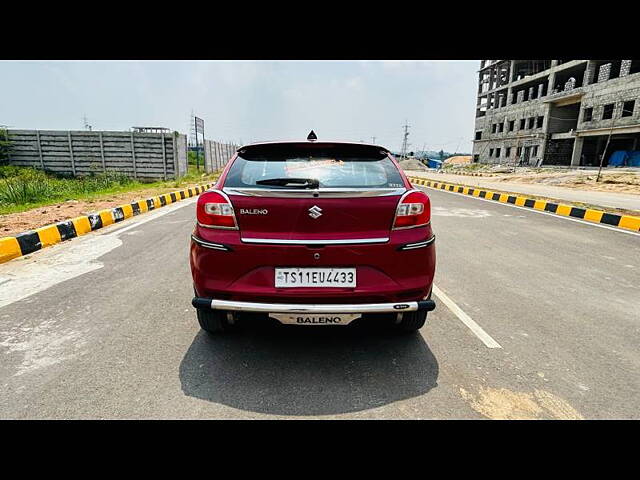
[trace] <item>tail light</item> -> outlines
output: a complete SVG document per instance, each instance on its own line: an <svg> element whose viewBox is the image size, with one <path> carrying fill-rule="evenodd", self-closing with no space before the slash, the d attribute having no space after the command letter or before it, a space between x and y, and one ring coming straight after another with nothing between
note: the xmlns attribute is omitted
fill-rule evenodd
<svg viewBox="0 0 640 480"><path fill-rule="evenodd" d="M208 228L233 229L238 229L237 224L232 204L226 195L219 191L206 191L199 196L197 202L197 220L199 225Z"/></svg>
<svg viewBox="0 0 640 480"><path fill-rule="evenodd" d="M414 190L404 194L399 203L396 212L393 229L404 229L427 225L430 221L430 201L428 196L422 191Z"/></svg>

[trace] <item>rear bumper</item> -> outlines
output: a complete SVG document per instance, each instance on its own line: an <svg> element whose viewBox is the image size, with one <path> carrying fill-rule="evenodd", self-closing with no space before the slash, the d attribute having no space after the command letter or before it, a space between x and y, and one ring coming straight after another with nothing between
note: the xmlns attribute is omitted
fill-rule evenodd
<svg viewBox="0 0 640 480"><path fill-rule="evenodd" d="M243 302L275 304L368 304L412 302L427 297L431 289L435 268L435 244L431 227L392 231L386 243L325 245L250 244L243 242L238 231L208 231L208 229L196 227L190 250L190 262L195 296L210 299ZM275 267L324 268L357 268L357 286L353 288L325 287L279 288L275 286Z"/></svg>
<svg viewBox="0 0 640 480"><path fill-rule="evenodd" d="M196 308L246 312L279 313L336 313L401 313L422 310L431 311L435 309L435 302L431 300L404 302L360 304L297 304L275 303L262 303L222 300L199 297L194 297L191 304Z"/></svg>

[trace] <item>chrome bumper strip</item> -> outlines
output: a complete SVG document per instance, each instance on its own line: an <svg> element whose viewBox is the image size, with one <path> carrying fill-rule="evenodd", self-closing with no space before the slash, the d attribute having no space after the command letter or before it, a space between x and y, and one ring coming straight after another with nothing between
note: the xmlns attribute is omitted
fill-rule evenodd
<svg viewBox="0 0 640 480"><path fill-rule="evenodd" d="M377 313L391 312L400 313L411 311L415 311L419 309L418 302L378 303L380 304L290 304L260 303L233 301L211 299L211 309L252 312L275 313Z"/></svg>

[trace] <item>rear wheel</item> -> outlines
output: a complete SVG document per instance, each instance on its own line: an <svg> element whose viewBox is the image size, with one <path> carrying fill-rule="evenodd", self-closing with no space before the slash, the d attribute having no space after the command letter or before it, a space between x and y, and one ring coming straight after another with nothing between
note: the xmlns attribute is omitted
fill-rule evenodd
<svg viewBox="0 0 640 480"><path fill-rule="evenodd" d="M197 309L197 317L201 328L210 334L218 334L229 331L233 329L233 325L229 324L226 319L226 312L218 310L213 310Z"/></svg>
<svg viewBox="0 0 640 480"><path fill-rule="evenodd" d="M414 332L418 330L423 327L426 321L428 311L424 310L419 311L409 312L403 314L400 322L395 324L394 326L397 331L404 332Z"/></svg>

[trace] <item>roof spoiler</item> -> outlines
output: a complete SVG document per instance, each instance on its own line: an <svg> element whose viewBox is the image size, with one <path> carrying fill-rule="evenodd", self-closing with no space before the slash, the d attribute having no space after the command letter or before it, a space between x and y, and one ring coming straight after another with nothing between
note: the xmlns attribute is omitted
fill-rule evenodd
<svg viewBox="0 0 640 480"><path fill-rule="evenodd" d="M358 151L369 152L374 151L381 154L391 154L390 150L377 145L354 142L324 141L285 141L283 142L269 142L250 144L240 147L237 151L241 153L247 152L256 153L262 151L267 152L272 151L294 149L309 150L334 149L342 149L354 152Z"/></svg>

